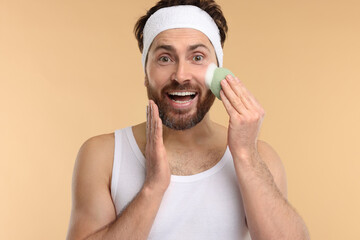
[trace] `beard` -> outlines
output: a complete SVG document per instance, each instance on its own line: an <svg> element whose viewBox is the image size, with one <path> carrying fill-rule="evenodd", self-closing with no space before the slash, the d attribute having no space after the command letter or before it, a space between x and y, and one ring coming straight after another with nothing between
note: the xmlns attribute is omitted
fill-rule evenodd
<svg viewBox="0 0 360 240"><path fill-rule="evenodd" d="M152 100L157 104L159 111L159 116L163 124L168 127L175 130L184 130L189 129L193 127L201 121L210 109L213 104L215 100L215 95L209 90L205 93L204 97L199 87L192 85L188 83L181 85L176 81L172 81L171 83L163 88L159 97L156 93L156 90L151 88L151 86L147 83L147 92L148 98ZM196 91L198 100L196 107L196 112L192 114L189 112L193 109L175 109L170 105L168 103L167 97L167 92L177 90L183 90Z"/></svg>

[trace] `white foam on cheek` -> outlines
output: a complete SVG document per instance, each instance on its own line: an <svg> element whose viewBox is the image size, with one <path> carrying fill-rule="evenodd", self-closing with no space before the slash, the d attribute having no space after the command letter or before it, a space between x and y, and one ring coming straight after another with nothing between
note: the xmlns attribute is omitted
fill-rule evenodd
<svg viewBox="0 0 360 240"><path fill-rule="evenodd" d="M205 76L205 83L208 89L210 89L212 80L213 78L214 73L217 67L216 64L212 63L208 66Z"/></svg>

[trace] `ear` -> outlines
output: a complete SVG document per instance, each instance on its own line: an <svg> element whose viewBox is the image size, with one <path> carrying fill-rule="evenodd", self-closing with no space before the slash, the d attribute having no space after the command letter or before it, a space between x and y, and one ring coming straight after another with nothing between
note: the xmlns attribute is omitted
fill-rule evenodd
<svg viewBox="0 0 360 240"><path fill-rule="evenodd" d="M144 86L147 87L149 86L149 83L147 75L145 75L144 82Z"/></svg>

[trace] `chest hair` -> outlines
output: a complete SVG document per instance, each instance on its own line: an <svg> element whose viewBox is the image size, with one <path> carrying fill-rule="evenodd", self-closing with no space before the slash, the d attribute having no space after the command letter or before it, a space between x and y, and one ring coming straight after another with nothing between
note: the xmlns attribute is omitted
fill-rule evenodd
<svg viewBox="0 0 360 240"><path fill-rule="evenodd" d="M214 150L209 150L201 152L202 151L173 151L167 153L171 172L172 175L178 175L183 176L196 174L207 170L211 168L217 164L221 159L225 151L217 149L212 149Z"/></svg>

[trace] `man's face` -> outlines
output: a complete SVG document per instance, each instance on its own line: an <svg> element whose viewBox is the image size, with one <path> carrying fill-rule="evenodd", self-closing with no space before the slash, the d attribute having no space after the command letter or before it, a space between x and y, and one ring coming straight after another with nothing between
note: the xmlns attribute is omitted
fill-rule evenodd
<svg viewBox="0 0 360 240"><path fill-rule="evenodd" d="M147 88L148 98L153 100L158 105L160 117L164 125L170 128L178 130L183 130L191 128L201 121L209 110L215 100L215 96L211 92L205 85L205 75L207 68L210 63L216 63L216 57L214 49L210 41L202 32L192 29L170 29L159 34L154 40L149 51L146 66L146 73L145 84Z"/></svg>

